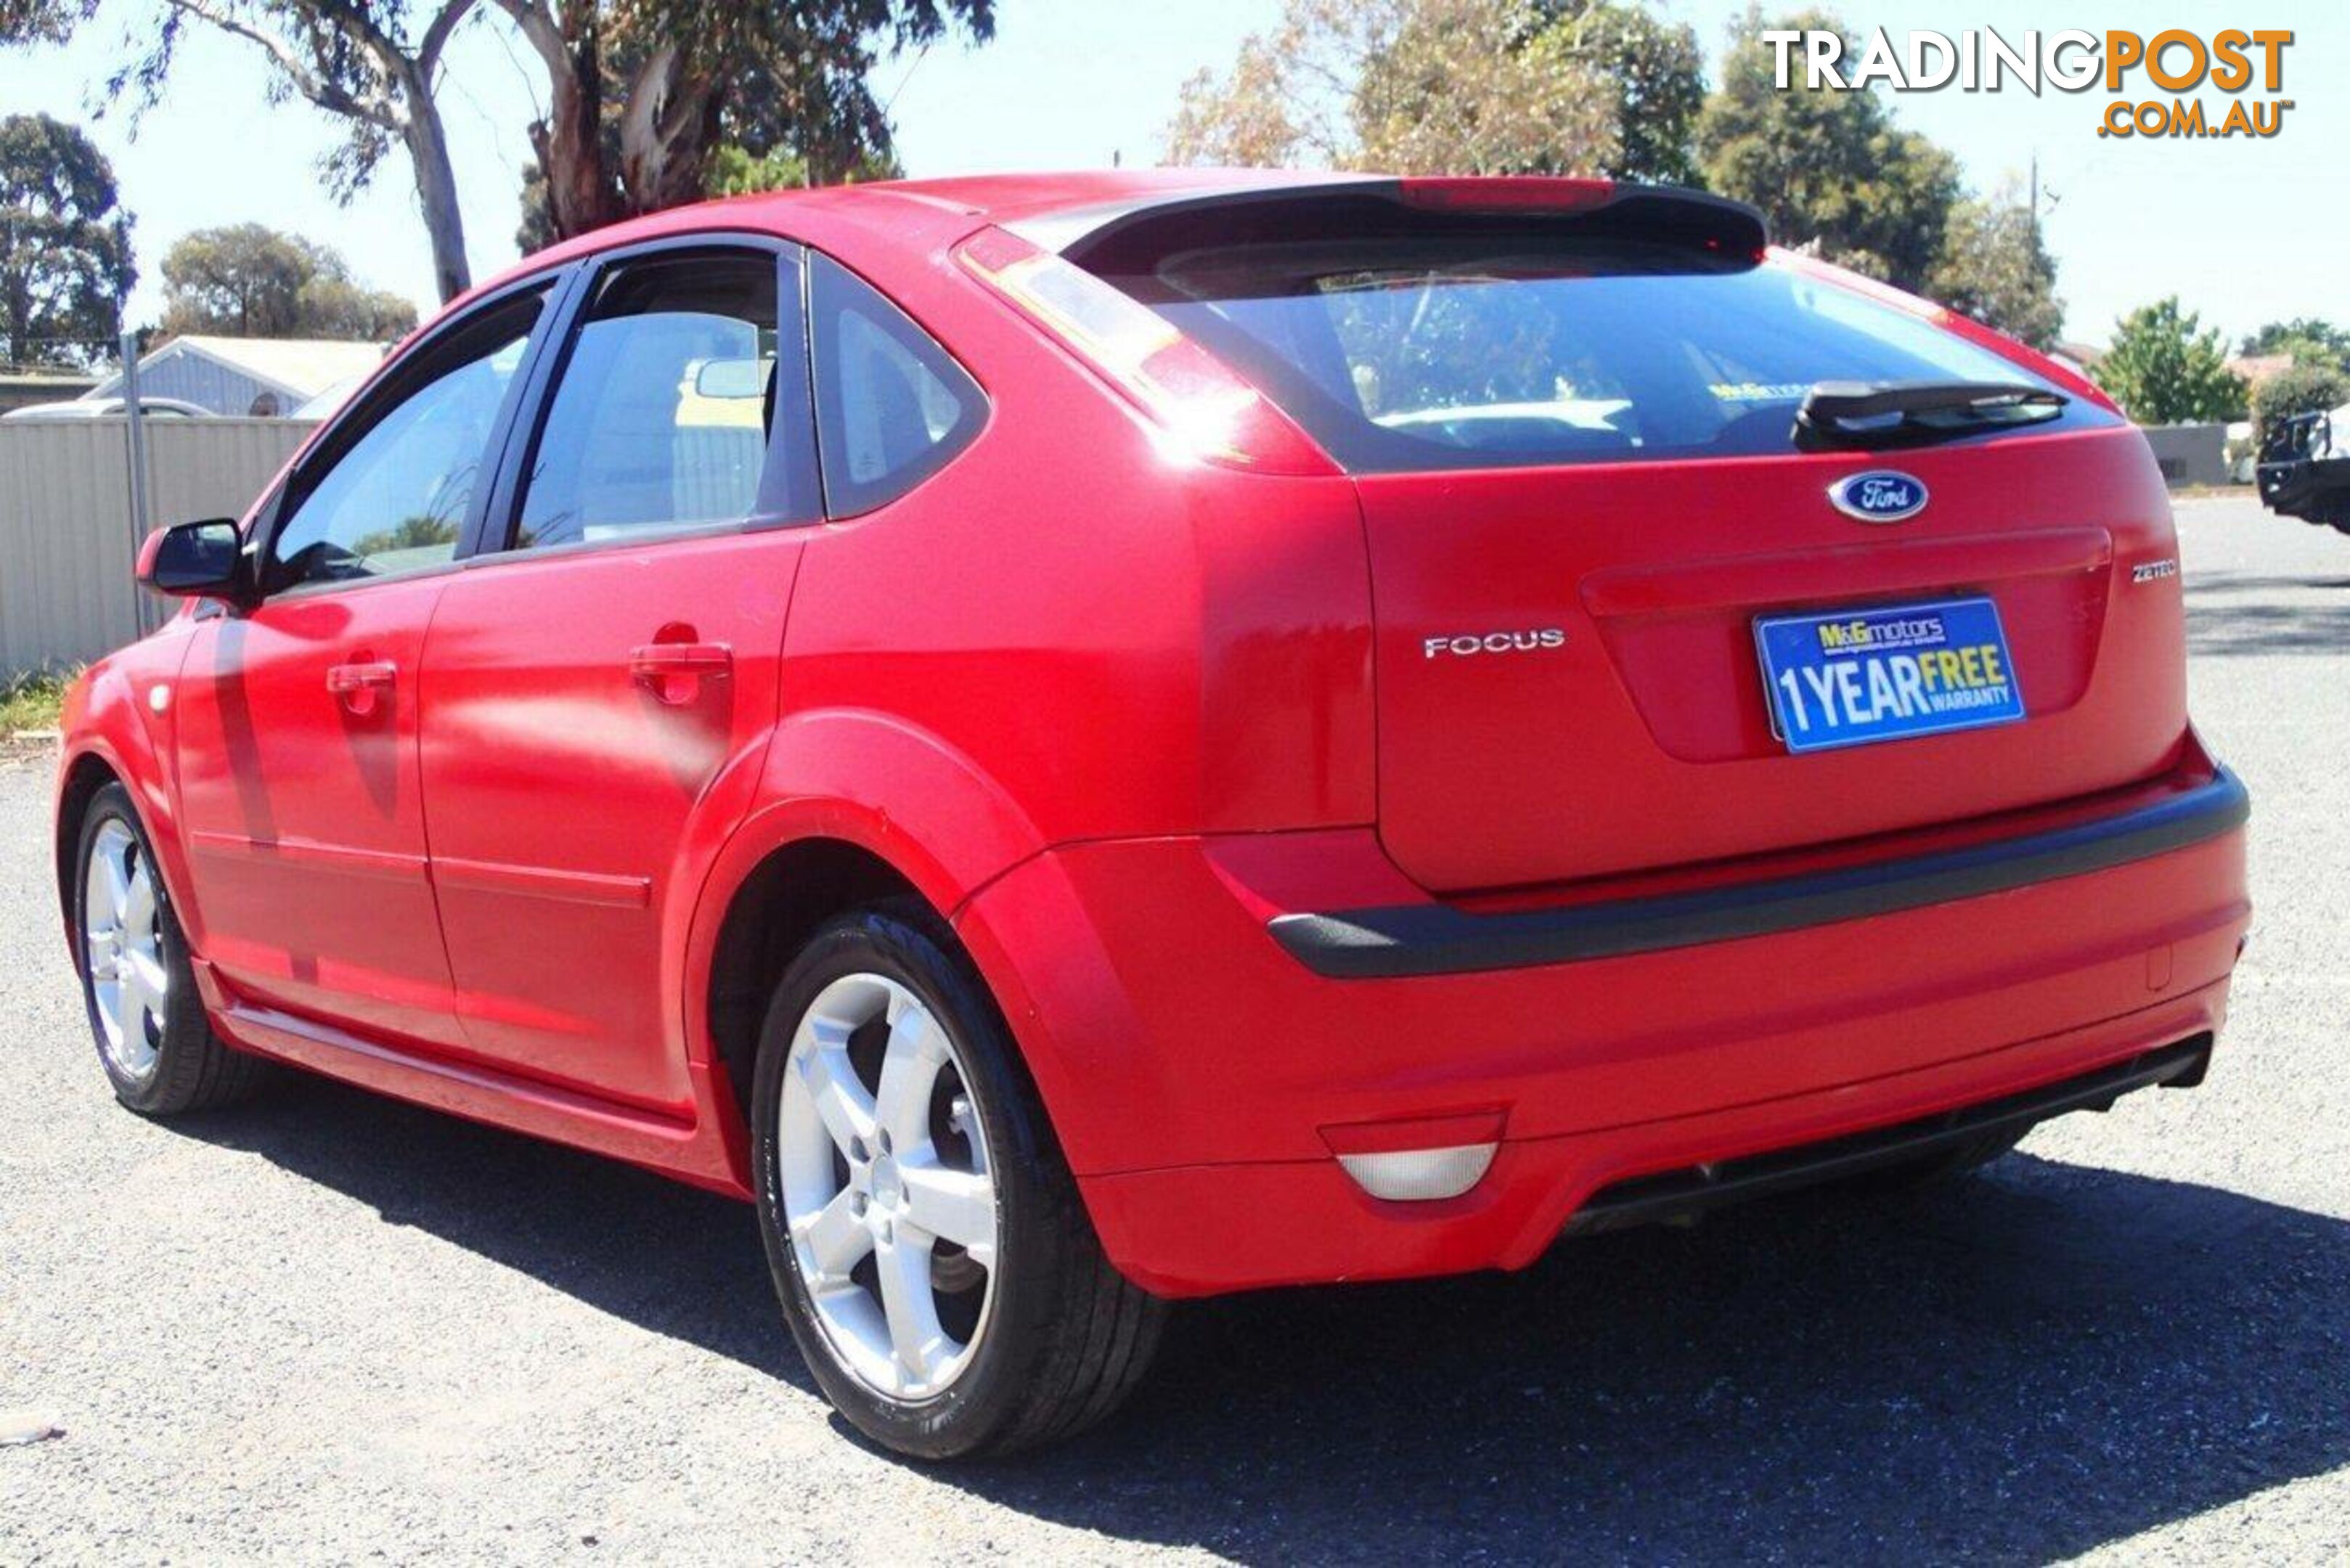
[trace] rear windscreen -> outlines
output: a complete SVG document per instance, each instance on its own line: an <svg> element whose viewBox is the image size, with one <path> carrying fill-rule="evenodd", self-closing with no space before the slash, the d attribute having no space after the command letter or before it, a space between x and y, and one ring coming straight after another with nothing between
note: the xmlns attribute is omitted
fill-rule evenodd
<svg viewBox="0 0 2350 1568"><path fill-rule="evenodd" d="M1347 467L1357 472L1758 455L1794 452L1794 414L1812 385L1822 380L2043 383L2020 367L1904 312L1792 270L1669 244L1479 227L1482 232L1379 238L1314 238L1191 248L1103 275L1247 375ZM2034 421L2037 431L2112 421L2077 400L2058 419Z"/></svg>

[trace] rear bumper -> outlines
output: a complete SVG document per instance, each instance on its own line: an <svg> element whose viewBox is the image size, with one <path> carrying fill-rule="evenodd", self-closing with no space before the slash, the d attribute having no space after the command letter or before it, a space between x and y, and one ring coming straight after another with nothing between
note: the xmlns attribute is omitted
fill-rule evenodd
<svg viewBox="0 0 2350 1568"><path fill-rule="evenodd" d="M1647 1184L1679 1187L1692 1166L1810 1165L1813 1150L1983 1103L2054 1088L2058 1099L2075 1083L2132 1075L2135 1064L2189 1041L2199 1060L2201 1036L2223 1016L2225 983L2137 1018L2041 1040L1893 1080L1846 1085L1779 1101L1568 1137L1505 1140L1482 1184L1463 1198L1441 1203L1387 1204L1365 1197L1332 1161L1199 1167L1090 1179L1081 1186L1114 1261L1137 1282L1165 1295L1190 1296L1270 1286L1424 1276L1529 1265L1565 1236L1658 1216L1612 1212L1615 1194L1638 1196ZM1677 1199L1666 1213L1702 1206ZM1815 1168L1805 1180L1836 1173Z"/></svg>
<svg viewBox="0 0 2350 1568"><path fill-rule="evenodd" d="M2052 859L2049 841L2006 862L2037 867L2043 880L1950 881L1979 862L1910 857L1906 881L1880 864L1873 895L1889 901L1805 921L1542 961L1415 969L1378 979L1321 973L1278 934L1286 918L1320 910L1425 909L1437 929L1499 919L1514 942L1562 912L1464 913L1416 893L1365 831L1097 843L1028 861L988 888L957 919L1022 1044L1109 1255L1133 1280L1167 1295L1524 1265L1552 1243L1596 1193L1634 1180L1895 1126L2104 1070L2218 1029L2246 920L2241 787L2207 771L2110 810L2063 814L2012 845L2125 814L2137 826L2064 841L2108 846L2087 860ZM1370 1199L1342 1171L1332 1147L1381 1123L1473 1116L1500 1129L1501 1147L1483 1180L1459 1199L1402 1204ZM1937 889L1932 902L1883 895L1894 884ZM1592 905L1561 929L1587 935ZM1941 844L1938 857L1989 847Z"/></svg>

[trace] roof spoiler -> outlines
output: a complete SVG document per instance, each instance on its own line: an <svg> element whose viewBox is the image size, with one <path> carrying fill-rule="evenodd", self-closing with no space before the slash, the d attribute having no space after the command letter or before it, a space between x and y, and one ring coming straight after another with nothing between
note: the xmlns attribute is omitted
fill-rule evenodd
<svg viewBox="0 0 2350 1568"><path fill-rule="evenodd" d="M1219 242L1326 236L1336 227L1353 234L1451 233L1463 223L1516 226L1554 222L1624 237L1759 259L1769 244L1765 219L1757 209L1721 197L1679 188L1551 176L1419 177L1335 176L1295 183L1147 198L1129 203L1063 212L1006 227L1036 246L1097 274L1146 269L1159 257L1211 238ZM1201 227L1202 217L1213 217L1212 230Z"/></svg>

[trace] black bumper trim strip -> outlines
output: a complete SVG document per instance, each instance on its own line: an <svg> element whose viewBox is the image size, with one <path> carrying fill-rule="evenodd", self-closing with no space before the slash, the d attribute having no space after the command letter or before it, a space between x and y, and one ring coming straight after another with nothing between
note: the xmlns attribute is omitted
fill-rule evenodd
<svg viewBox="0 0 2350 1568"><path fill-rule="evenodd" d="M2250 795L2236 776L2222 767L2209 783L2137 809L2087 823L1954 850L1699 892L1631 898L1553 910L1477 915L1436 903L1277 916L1267 928L1282 947L1316 974L1334 979L1382 979L1452 974L1613 957L1763 935L1958 900L2105 869L2191 846L2232 831L2249 820Z"/></svg>

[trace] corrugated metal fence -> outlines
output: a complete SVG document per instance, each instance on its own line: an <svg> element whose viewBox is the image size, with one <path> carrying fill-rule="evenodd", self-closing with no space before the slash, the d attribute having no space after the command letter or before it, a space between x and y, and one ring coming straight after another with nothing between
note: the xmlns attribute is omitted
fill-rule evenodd
<svg viewBox="0 0 2350 1568"><path fill-rule="evenodd" d="M0 422L0 680L31 670L65 668L87 661L151 629L169 608L136 588L131 575L140 536L132 515L127 421L120 419ZM294 420L181 420L146 419L151 522L158 525L208 517L241 515L307 437L313 425Z"/></svg>

